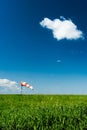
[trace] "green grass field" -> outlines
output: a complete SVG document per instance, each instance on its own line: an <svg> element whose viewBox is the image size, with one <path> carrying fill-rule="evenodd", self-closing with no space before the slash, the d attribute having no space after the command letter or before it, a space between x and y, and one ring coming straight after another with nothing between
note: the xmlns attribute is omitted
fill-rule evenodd
<svg viewBox="0 0 87 130"><path fill-rule="evenodd" d="M0 130L87 130L87 96L83 96L67 95L0 95Z"/></svg>

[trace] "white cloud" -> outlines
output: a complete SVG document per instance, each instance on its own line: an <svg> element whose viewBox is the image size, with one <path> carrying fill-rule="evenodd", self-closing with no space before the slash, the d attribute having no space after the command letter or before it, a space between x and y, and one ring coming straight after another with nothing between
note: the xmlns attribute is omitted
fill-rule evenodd
<svg viewBox="0 0 87 130"><path fill-rule="evenodd" d="M3 93L1 92L5 93L8 92L6 93L11 92L13 92L11 91L15 92L20 89L16 86L19 84L15 81L13 81L6 79L0 79L0 92Z"/></svg>
<svg viewBox="0 0 87 130"><path fill-rule="evenodd" d="M63 16L60 16L60 19L57 19L51 20L48 18L43 18L45 19L41 21L40 24L41 26L46 28L52 30L52 31L54 38L57 38L55 39L60 40L65 39L70 40L74 39L75 40L79 38L84 38L83 35L82 31L78 30L77 26L69 19L70 20L66 20Z"/></svg>

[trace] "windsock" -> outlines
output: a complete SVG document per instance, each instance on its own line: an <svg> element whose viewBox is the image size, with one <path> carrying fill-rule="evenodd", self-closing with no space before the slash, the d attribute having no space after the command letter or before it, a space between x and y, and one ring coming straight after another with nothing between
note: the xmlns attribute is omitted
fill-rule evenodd
<svg viewBox="0 0 87 130"><path fill-rule="evenodd" d="M27 83L23 81L22 83L21 81L21 86L24 86L28 88L33 89L33 86L32 86Z"/></svg>

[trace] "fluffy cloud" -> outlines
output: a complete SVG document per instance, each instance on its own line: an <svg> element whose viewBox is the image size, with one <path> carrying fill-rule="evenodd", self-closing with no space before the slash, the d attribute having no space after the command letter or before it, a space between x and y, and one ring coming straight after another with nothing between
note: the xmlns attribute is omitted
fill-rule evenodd
<svg viewBox="0 0 87 130"><path fill-rule="evenodd" d="M13 91L14 92L20 89L17 87L17 83L18 84L16 81L12 81L7 79L0 79L0 89L1 87L0 91L4 93L5 91L5 93L9 91Z"/></svg>
<svg viewBox="0 0 87 130"><path fill-rule="evenodd" d="M78 30L76 25L69 19L70 20L66 20L62 15L60 18L61 19L57 19L51 20L48 18L43 18L45 19L41 21L40 24L41 26L46 28L52 30L52 31L54 38L56 38L58 40L66 39L69 40L75 39L74 40L79 38L83 38L83 34L82 31Z"/></svg>

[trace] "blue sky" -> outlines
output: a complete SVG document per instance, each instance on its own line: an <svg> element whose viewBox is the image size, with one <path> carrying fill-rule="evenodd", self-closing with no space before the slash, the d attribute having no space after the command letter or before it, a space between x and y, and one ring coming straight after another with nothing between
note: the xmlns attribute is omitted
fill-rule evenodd
<svg viewBox="0 0 87 130"><path fill-rule="evenodd" d="M6 83L3 83L3 79L7 79L10 81L14 81L18 83L17 86L20 87L20 82L25 81L31 84L35 88L33 92L25 87L23 91L24 93L28 93L57 94L87 94L87 87L86 89L87 83L87 37L86 39L87 31L87 16L86 12L87 2L86 0L58 0L43 0L45 1L37 0L9 0L0 1L0 77L1 81L0 88L0 93L20 93L20 91L15 89L14 84L10 89ZM60 20L60 22L67 20L71 20L73 24L77 26L77 30L81 31L84 38L78 37L80 38L73 39L61 38L60 40L54 37L53 32L53 28L49 29L48 24L47 26L45 22L45 28L40 24L44 19L45 18L52 21L52 22L56 19ZM72 34L72 31L67 34ZM65 33L65 27L63 31ZM62 20L60 19L62 15Z"/></svg>

